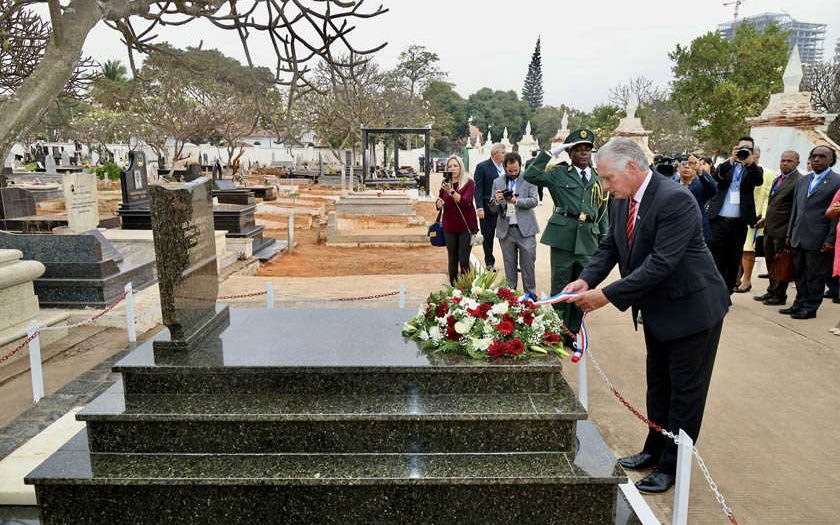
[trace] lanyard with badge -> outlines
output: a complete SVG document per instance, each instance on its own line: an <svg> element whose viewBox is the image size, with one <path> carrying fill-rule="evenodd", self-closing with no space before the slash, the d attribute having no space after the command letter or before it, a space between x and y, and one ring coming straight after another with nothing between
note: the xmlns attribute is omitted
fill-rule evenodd
<svg viewBox="0 0 840 525"><path fill-rule="evenodd" d="M733 179L728 192L730 204L735 205L740 205L740 185L744 169L745 169L743 165L739 164L733 169Z"/></svg>
<svg viewBox="0 0 840 525"><path fill-rule="evenodd" d="M516 207L509 202L508 201L506 208L506 217L510 218L515 216L516 211ZM517 179L507 180L507 189L512 192L515 190L516 184Z"/></svg>

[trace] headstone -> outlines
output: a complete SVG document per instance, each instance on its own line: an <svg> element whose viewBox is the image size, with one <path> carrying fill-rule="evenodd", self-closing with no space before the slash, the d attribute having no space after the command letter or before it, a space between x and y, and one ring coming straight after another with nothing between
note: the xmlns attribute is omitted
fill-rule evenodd
<svg viewBox="0 0 840 525"><path fill-rule="evenodd" d="M55 159L52 155L45 155L44 160L44 164L45 172L49 174L57 174L57 169Z"/></svg>
<svg viewBox="0 0 840 525"><path fill-rule="evenodd" d="M125 206L130 207L135 207L140 204L147 205L149 197L148 194L148 179L145 155L142 151L129 151L129 163L125 170L121 173L121 183L122 201Z"/></svg>
<svg viewBox="0 0 840 525"><path fill-rule="evenodd" d="M191 182L203 176L201 166L197 163L191 163L186 166L186 173L184 176L184 180L187 182Z"/></svg>
<svg viewBox="0 0 840 525"><path fill-rule="evenodd" d="M71 165L70 156L69 152L67 150L63 149L61 151L61 165L63 166L67 166Z"/></svg>
<svg viewBox="0 0 840 525"><path fill-rule="evenodd" d="M155 340L154 348L162 350L185 350L193 347L207 336L215 333L220 326L228 326L228 306L217 307L218 281L214 231L213 210L209 178L201 177L191 182L154 185L149 188L152 225L157 264L161 306L163 322L169 329L169 340Z"/></svg>
<svg viewBox="0 0 840 525"><path fill-rule="evenodd" d="M0 189L0 219L10 219L22 217L28 217L36 215L36 206L34 196L24 189L15 187L4 187Z"/></svg>
<svg viewBox="0 0 840 525"><path fill-rule="evenodd" d="M95 174L80 172L64 173L63 180L65 207L67 211L69 232L81 233L92 229L96 229L99 223L99 215L98 211L96 178Z"/></svg>

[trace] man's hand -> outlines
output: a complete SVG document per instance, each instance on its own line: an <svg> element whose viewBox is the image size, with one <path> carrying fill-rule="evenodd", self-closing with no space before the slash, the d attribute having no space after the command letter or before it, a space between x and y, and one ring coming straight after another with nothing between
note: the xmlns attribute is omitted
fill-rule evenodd
<svg viewBox="0 0 840 525"><path fill-rule="evenodd" d="M580 293L585 292L589 290L589 286L587 282L581 279L579 279L568 284L562 291L564 293Z"/></svg>
<svg viewBox="0 0 840 525"><path fill-rule="evenodd" d="M517 200L516 196L514 194L509 201L509 204L514 205L516 204Z"/></svg>
<svg viewBox="0 0 840 525"><path fill-rule="evenodd" d="M742 162L745 166L749 166L754 164L755 162L755 153L751 152L749 156Z"/></svg>
<svg viewBox="0 0 840 525"><path fill-rule="evenodd" d="M503 199L503 192L500 190L495 192L495 199L497 203L501 203Z"/></svg>
<svg viewBox="0 0 840 525"><path fill-rule="evenodd" d="M820 251L824 253L832 252L834 250L834 246L830 243L823 243L823 244Z"/></svg>
<svg viewBox="0 0 840 525"><path fill-rule="evenodd" d="M609 301L601 289L596 289L583 292L576 296L569 299L569 301L577 305L583 312L587 313L602 307L609 303Z"/></svg>
<svg viewBox="0 0 840 525"><path fill-rule="evenodd" d="M763 218L762 218L758 220L755 226L756 229L762 228L765 226L766 222L767 221Z"/></svg>
<svg viewBox="0 0 840 525"><path fill-rule="evenodd" d="M478 208L477 211L477 218L480 219L484 219L485 217L485 212L483 208Z"/></svg>

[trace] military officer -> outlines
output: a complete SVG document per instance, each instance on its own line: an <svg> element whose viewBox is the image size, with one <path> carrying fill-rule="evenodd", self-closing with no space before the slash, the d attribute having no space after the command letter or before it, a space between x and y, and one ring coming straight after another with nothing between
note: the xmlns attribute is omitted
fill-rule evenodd
<svg viewBox="0 0 840 525"><path fill-rule="evenodd" d="M608 232L608 221L607 194L603 191L597 174L590 164L590 157L594 144L595 136L590 129L579 129L570 133L563 144L551 150L551 155L543 150L525 171L523 179L541 188L547 188L554 202L554 211L548 222L540 242L551 247L550 257L551 271L551 295L560 293L567 284L577 279L601 240ZM554 306L571 332L578 333L583 313L576 305L558 302ZM550 167L549 161L564 150L568 150L571 166L566 161Z"/></svg>

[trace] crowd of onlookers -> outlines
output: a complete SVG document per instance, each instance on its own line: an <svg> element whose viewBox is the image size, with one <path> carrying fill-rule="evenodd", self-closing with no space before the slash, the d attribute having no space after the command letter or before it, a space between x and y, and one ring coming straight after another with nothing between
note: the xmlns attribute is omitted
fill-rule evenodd
<svg viewBox="0 0 840 525"><path fill-rule="evenodd" d="M836 162L836 152L828 146L814 147L805 161L793 150L781 152L777 172L760 167L760 150L751 137L742 137L732 149L730 157L715 166L713 159L689 154L672 159L670 170L652 163L651 170L686 187L696 199L703 221L703 234L718 270L731 293L748 293L753 287L753 271L756 257L764 257L768 271L762 277L770 279L765 293L754 297L765 305L787 306L778 311L795 319L814 318L823 300L839 302L840 252L838 220L840 216L840 174L832 170ZM524 291L535 296L536 235L540 230L534 211L545 189L549 189L555 207L540 242L551 247L552 294L557 293L569 282L575 280L607 230L607 196L600 189L596 170L589 165L595 135L587 129L573 131L562 146L534 155L525 166L519 154L505 151L505 145L495 144L488 159L474 167L474 178L470 178L459 155L446 160L444 181L437 196L448 253L450 282L468 270L471 246L481 243L486 267L494 271L496 263L493 253L494 238L499 240L507 282L516 288L520 272ZM550 159L566 150L571 161L553 165ZM795 283L796 292L793 303L787 307L789 282ZM565 319L572 329L580 320L568 314ZM830 330L840 336L840 322Z"/></svg>

